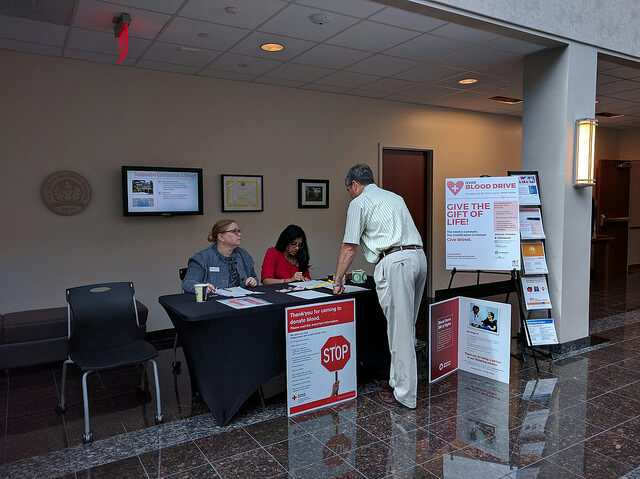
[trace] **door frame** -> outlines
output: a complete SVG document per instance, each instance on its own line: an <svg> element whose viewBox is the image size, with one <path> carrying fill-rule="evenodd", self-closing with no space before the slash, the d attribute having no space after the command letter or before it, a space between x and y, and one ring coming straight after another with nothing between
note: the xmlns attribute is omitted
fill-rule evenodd
<svg viewBox="0 0 640 479"><path fill-rule="evenodd" d="M378 142L378 180L381 187L384 187L383 178L383 149L416 151L424 153L426 161L425 170L426 177L425 186L425 199L427 204L425 206L425 228L427 231L426 238L423 238L425 255L427 260L427 275L426 290L428 298L433 298L433 281L433 210L433 164L434 148L429 146L425 146L394 144L390 144Z"/></svg>

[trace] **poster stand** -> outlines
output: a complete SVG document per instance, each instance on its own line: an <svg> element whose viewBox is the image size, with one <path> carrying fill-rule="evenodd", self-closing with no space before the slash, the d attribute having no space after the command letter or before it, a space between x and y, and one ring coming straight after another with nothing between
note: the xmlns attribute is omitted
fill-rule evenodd
<svg viewBox="0 0 640 479"><path fill-rule="evenodd" d="M488 271L474 270L476 271L460 270L453 267L447 289L439 290L435 290L435 302L437 302L459 296L463 296L481 299L502 294L506 294L505 303L509 301L510 294L515 293L518 298L519 314L519 330L515 337L519 346L520 355L511 355L525 362L527 358L525 350L529 349L538 373L540 372L535 352L542 353L530 346L531 342L528 327L526 321L527 317L523 308L522 293L519 282L520 280L519 272L515 269L508 272ZM459 273L468 273L476 275L476 285L471 285L452 288L454 277ZM480 283L480 274L491 274L496 275L509 276L509 280L487 283Z"/></svg>

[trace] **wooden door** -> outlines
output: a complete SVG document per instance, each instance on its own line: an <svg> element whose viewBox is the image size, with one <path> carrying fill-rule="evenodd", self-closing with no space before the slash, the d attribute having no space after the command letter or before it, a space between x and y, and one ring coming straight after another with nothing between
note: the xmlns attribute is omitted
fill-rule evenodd
<svg viewBox="0 0 640 479"><path fill-rule="evenodd" d="M629 221L629 198L630 168L624 166L622 161L614 160L600 160L597 167L596 182L596 228L597 234L612 237L608 249L608 258L607 258L609 278L620 278L626 276L627 270L627 260Z"/></svg>

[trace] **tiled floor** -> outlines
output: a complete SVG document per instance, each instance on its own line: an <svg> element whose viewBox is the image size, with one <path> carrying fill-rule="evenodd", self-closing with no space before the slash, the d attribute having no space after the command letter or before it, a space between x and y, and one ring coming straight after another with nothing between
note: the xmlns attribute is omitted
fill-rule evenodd
<svg viewBox="0 0 640 479"><path fill-rule="evenodd" d="M135 393L141 371L134 367L90 376L91 416L94 443L84 446L81 441L83 425L79 373L71 368L65 416L54 413L60 389L61 367L12 371L10 376L0 376L0 412L4 413L0 428L0 478L129 478L260 478L264 477L325 478L501 478L591 478L640 477L640 324L631 310L634 295L640 298L640 282L634 277L622 290L619 285L593 294L604 314L624 303L624 326L597 333L610 340L599 348L564 360L542 361L540 375L531 364L512 360L509 386L464 373L456 373L429 387L424 381L420 385L418 406L414 411L381 404L374 384L362 385L357 400L291 420L286 417L283 395L270 398L264 411L257 396L251 398L228 427L217 427L204 404L191 396L187 366L179 376L171 374L172 350L160 350L159 365L165 424L156 426L153 391L142 398ZM592 325L605 316L593 316Z"/></svg>

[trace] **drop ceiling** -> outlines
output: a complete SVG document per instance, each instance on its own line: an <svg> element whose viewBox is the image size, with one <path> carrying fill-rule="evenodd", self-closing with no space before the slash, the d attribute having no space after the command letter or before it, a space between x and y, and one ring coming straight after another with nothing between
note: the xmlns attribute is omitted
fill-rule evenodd
<svg viewBox="0 0 640 479"><path fill-rule="evenodd" d="M114 1L80 0L19 0L0 3L0 48L104 63L117 64L112 18L124 11L131 14L129 54L123 63L127 66L343 94L517 116L521 116L522 104L508 105L487 100L491 96L522 97L522 57L558 44L549 40L520 34L495 33L495 28L479 29L403 10L370 0L124 0ZM598 67L598 110L624 113L623 117L600 120L601 124L619 128L640 125L640 70L600 60ZM278 53L262 52L260 45L268 42L282 43L286 47ZM329 20L321 25L313 24L308 17L315 13L325 13ZM471 77L479 81L471 85L460 85L457 81Z"/></svg>

